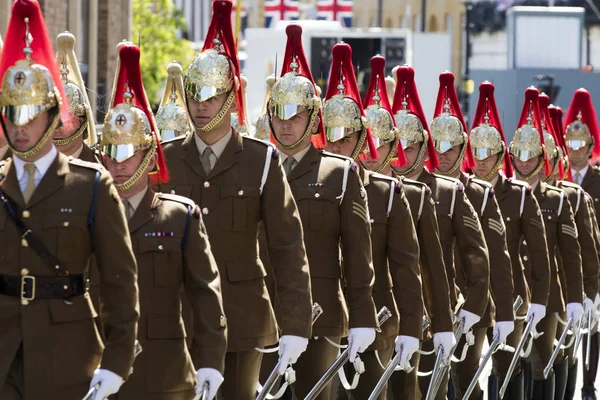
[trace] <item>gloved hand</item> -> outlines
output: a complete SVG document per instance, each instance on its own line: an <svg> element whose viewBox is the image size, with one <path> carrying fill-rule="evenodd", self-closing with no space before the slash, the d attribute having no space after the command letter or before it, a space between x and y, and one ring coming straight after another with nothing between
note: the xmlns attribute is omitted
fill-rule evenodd
<svg viewBox="0 0 600 400"><path fill-rule="evenodd" d="M532 316L533 326L533 332L537 332L536 327L539 322L545 317L546 313L546 306L534 303L530 303L526 319L527 322Z"/></svg>
<svg viewBox="0 0 600 400"><path fill-rule="evenodd" d="M282 376L289 365L296 363L299 357L307 348L308 342L307 338L291 335L283 335L279 341L279 355L282 362L279 368L279 372Z"/></svg>
<svg viewBox="0 0 600 400"><path fill-rule="evenodd" d="M355 361L357 354L365 351L375 340L376 332L374 328L351 328L349 331L348 341L349 349L349 360L351 363Z"/></svg>
<svg viewBox="0 0 600 400"><path fill-rule="evenodd" d="M456 344L456 340L453 332L436 332L433 337L434 348L437 354L440 347L443 349L444 360L448 361L452 355L451 351Z"/></svg>
<svg viewBox="0 0 600 400"><path fill-rule="evenodd" d="M480 321L481 318L477 315L473 313L463 309L462 308L459 312L458 316L459 320L463 319L464 317L464 325L463 332L465 333L471 330L471 329L476 323Z"/></svg>
<svg viewBox="0 0 600 400"><path fill-rule="evenodd" d="M583 303L584 313L588 313L591 309L592 313L596 312L595 308L595 304L593 300L587 297L586 296Z"/></svg>
<svg viewBox="0 0 600 400"><path fill-rule="evenodd" d="M220 386L223 383L224 379L221 373L215 369L211 368L200 368L196 373L197 381L196 390L196 394L200 395L205 385L208 384L208 399L210 400L214 399Z"/></svg>
<svg viewBox="0 0 600 400"><path fill-rule="evenodd" d="M566 307L566 311L567 319L572 317L573 321L573 325L577 325L579 322L584 313L584 309L581 303L577 303L576 302L572 303L568 303Z"/></svg>
<svg viewBox="0 0 600 400"><path fill-rule="evenodd" d="M123 378L109 370L105 369L96 369L90 383L90 389L97 384L99 384L99 387L94 396L92 400L104 400L110 396L117 393L124 382Z"/></svg>
<svg viewBox="0 0 600 400"><path fill-rule="evenodd" d="M401 353L399 365L408 365L410 360L415 352L419 349L419 340L416 338L411 336L399 335L395 340L395 349L396 353Z"/></svg>
<svg viewBox="0 0 600 400"><path fill-rule="evenodd" d="M508 336L513 332L514 328L514 321L500 321L495 323L493 331L493 336L499 338L500 344L502 344L506 342Z"/></svg>

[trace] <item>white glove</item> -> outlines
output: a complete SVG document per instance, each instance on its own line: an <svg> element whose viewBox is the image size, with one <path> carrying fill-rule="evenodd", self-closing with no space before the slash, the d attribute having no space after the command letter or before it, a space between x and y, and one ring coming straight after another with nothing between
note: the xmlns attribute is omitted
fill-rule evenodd
<svg viewBox="0 0 600 400"><path fill-rule="evenodd" d="M105 369L96 369L91 380L90 385L90 389L99 383L99 387L94 396L92 400L104 400L110 396L117 393L124 382L123 378L109 370Z"/></svg>
<svg viewBox="0 0 600 400"><path fill-rule="evenodd" d="M434 333L433 340L434 348L437 353L440 346L443 350L443 355L445 360L449 360L452 355L451 350L456 344L456 340L453 332L438 332Z"/></svg>
<svg viewBox="0 0 600 400"><path fill-rule="evenodd" d="M499 338L500 344L502 344L506 342L508 336L513 332L514 328L514 321L500 321L495 323L493 331L493 336Z"/></svg>
<svg viewBox="0 0 600 400"><path fill-rule="evenodd" d="M197 382L196 390L196 394L200 395L205 385L208 384L208 399L210 400L214 399L220 386L223 383L224 379L221 373L215 369L211 368L201 368L196 372Z"/></svg>
<svg viewBox="0 0 600 400"><path fill-rule="evenodd" d="M546 306L541 305L536 303L531 303L529 306L528 312L526 318L527 321L531 317L533 317L532 322L533 320L533 332L537 333L536 328L537 324L545 317L546 313Z"/></svg>
<svg viewBox="0 0 600 400"><path fill-rule="evenodd" d="M595 304L593 300L589 298L585 297L583 304L584 312L585 313L591 312L594 313L596 312L595 308Z"/></svg>
<svg viewBox="0 0 600 400"><path fill-rule="evenodd" d="M411 336L399 335L395 340L395 349L396 353L401 353L399 365L403 366L405 365L409 365L410 360L415 352L419 349L419 340L416 338Z"/></svg>
<svg viewBox="0 0 600 400"><path fill-rule="evenodd" d="M348 341L349 349L349 361L354 362L356 358L358 353L364 352L374 341L376 336L376 332L374 328L351 328L349 331Z"/></svg>
<svg viewBox="0 0 600 400"><path fill-rule="evenodd" d="M291 335L283 335L279 341L279 354L281 363L279 368L279 372L282 376L289 365L296 363L299 357L307 348L308 342L307 338Z"/></svg>
<svg viewBox="0 0 600 400"><path fill-rule="evenodd" d="M583 315L584 311L584 309L581 303L568 303L566 307L567 320L569 318L573 318L573 325L577 325Z"/></svg>
<svg viewBox="0 0 600 400"><path fill-rule="evenodd" d="M469 331L470 331L473 326L474 325L479 322L481 318L477 315L473 313L463 309L462 308L459 312L458 316L459 320L463 319L464 317L464 325L463 332L465 333Z"/></svg>

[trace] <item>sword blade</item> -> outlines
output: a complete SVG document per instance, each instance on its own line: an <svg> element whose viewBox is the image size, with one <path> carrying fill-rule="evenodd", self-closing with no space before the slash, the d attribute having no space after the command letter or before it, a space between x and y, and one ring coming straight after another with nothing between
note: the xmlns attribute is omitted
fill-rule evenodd
<svg viewBox="0 0 600 400"><path fill-rule="evenodd" d="M520 355L526 341L530 334L533 329L533 318L530 318L527 322L527 324L524 330L523 335L516 348L508 370L506 376L499 392L500 399L502 399L507 389L510 379L518 361L519 361Z"/></svg>
<svg viewBox="0 0 600 400"><path fill-rule="evenodd" d="M500 340L496 336L490 345L488 350L484 356L481 363L464 395L463 396L463 400L467 400L470 396L478 384L478 380L484 369L487 363L500 344Z"/></svg>
<svg viewBox="0 0 600 400"><path fill-rule="evenodd" d="M382 376L371 394L367 400L376 400L379 396L385 387L388 381L392 375L398 365L400 361L401 353L397 353L393 359L390 362L384 371Z"/></svg>
<svg viewBox="0 0 600 400"><path fill-rule="evenodd" d="M551 369L553 368L553 364L557 357L561 349L562 345L566 339L567 335L573 324L573 320L571 316L567 322L567 323L555 348L547 365L544 369L543 374L544 372L544 379L546 379L549 374Z"/></svg>
<svg viewBox="0 0 600 400"><path fill-rule="evenodd" d="M433 400L436 396L439 389L443 381L443 377L448 373L448 369L450 368L451 358L464 332L464 318L459 323L454 333L455 339L455 344L449 350L447 363L443 359L444 352L440 349L438 350L432 376L426 397L426 400Z"/></svg>
<svg viewBox="0 0 600 400"><path fill-rule="evenodd" d="M593 315L591 309L588 314L588 329L586 338L586 342L587 346L586 345L585 364L586 370L589 369L590 358L591 342L592 331L593 323ZM576 356L576 353L574 353L574 356Z"/></svg>

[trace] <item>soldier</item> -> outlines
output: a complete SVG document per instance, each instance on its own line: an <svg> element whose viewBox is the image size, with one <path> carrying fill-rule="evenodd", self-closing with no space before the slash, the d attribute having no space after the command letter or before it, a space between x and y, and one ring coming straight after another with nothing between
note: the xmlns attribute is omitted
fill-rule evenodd
<svg viewBox="0 0 600 400"><path fill-rule="evenodd" d="M451 341L447 345L452 345L452 319L450 305L449 288L440 241L435 207L429 187L423 183L400 176L392 169L391 163L378 165L374 163L372 168L377 168L384 174L391 174L401 180L405 194L409 203L419 242L420 252L420 265L425 307L430 322L429 335L433 334L435 341L441 342L444 337ZM420 142L424 140L423 126L427 126L414 81L414 69L403 65L397 74L402 83L395 88L393 106L398 133L396 142L378 147L378 160L387 160L389 151L393 153L398 145L404 147L410 143L409 138L420 138ZM400 371L393 374L390 380L390 388L395 398L410 399L417 398L417 375L420 358L416 352L410 362L414 368L409 374ZM432 145L429 157L438 159ZM419 153L419 157L427 157L425 151ZM418 165L420 161L408 161ZM430 336L425 340L431 340Z"/></svg>
<svg viewBox="0 0 600 400"><path fill-rule="evenodd" d="M117 398L174 399L190 399L194 393L195 374L197 378L196 392L200 392L205 384L209 384L209 398L213 399L221 383L226 348L225 319L222 307L219 276L198 207L190 200L181 196L157 193L148 187L149 174L155 181L164 182L169 178L152 115L143 86L139 66L139 48L129 45L120 49L119 81L126 77L127 86L114 88L116 102L105 118L104 129L100 145L106 155L105 163L115 182L129 220L129 229L138 264L142 265L138 279L140 291L140 325L138 337L144 350L134 364L135 372L122 388ZM195 348L200 351L195 358L200 368L196 373L186 346L181 316L180 292L183 288L195 313L194 335L201 344ZM159 171L151 173L157 165Z"/></svg>
<svg viewBox="0 0 600 400"><path fill-rule="evenodd" d="M180 64L175 61L167 65L167 79L161 103L157 112L156 117L157 128L159 129L161 141L166 141L186 134L191 128L191 122L188 115L185 103L185 96L183 87L182 68Z"/></svg>
<svg viewBox="0 0 600 400"><path fill-rule="evenodd" d="M2 127L0 125L0 160L3 160L11 157L12 155L3 131ZM0 54L1 56L3 46L3 42L0 34Z"/></svg>
<svg viewBox="0 0 600 400"><path fill-rule="evenodd" d="M0 61L0 75L3 83L0 93L1 122L14 158L0 164L0 292L0 311L2 331L0 338L0 398L10 400L30 398L82 399L89 387L100 386L92 399L101 400L117 392L129 374L133 360L138 317L137 269L127 229L124 212L109 174L98 165L68 158L57 151L51 139L62 117L67 117L67 107L62 88L56 85L60 78L39 4L34 0L14 2L6 37L7 43ZM101 278L102 315L106 336L103 344L93 319L97 316L88 296L85 278L91 255L96 257ZM24 44L24 57L18 52Z"/></svg>
<svg viewBox="0 0 600 400"><path fill-rule="evenodd" d="M369 164L366 157L361 164L360 173L368 198L368 214L370 218L373 261L375 276L373 295L377 309L387 306L394 314L378 334L374 343L362 356L365 368L358 385L351 393L354 399L367 399L383 374L383 367L388 365L394 352L401 353L399 365L406 368L410 359L419 347L419 342L422 337L423 303L419 266L419 248L411 213L400 182L394 178L369 171L364 167ZM396 140L394 123L385 89L385 59L379 55L371 58L371 72L370 83L364 99L365 111L361 110L361 103L352 100L358 91L354 85L354 72L351 59L351 48L347 45L335 45L332 72L328 88L336 88L339 92L344 85L344 94L328 90L329 97L324 106L325 124L329 134L342 128L348 130L343 138L328 135L329 145L339 154L350 156L356 149L343 145L337 146L338 140L361 141L357 136L372 135L376 148L387 145ZM394 156L400 164L406 161L402 148L397 148L395 152L388 152L388 163ZM357 132L352 126L358 116L365 114L367 125ZM386 399L385 389L378 399ZM341 82L340 76L348 77ZM348 396L343 392L341 398Z"/></svg>
<svg viewBox="0 0 600 400"><path fill-rule="evenodd" d="M532 364L533 386L533 399L554 399L557 372L559 382L566 381L566 364L559 367L560 360L555 363L556 370L544 380L543 371L550 359L553 349L554 339L557 334L562 333L563 325L559 326L555 313L565 313L564 300L567 300L566 315L577 324L583 313L582 300L582 279L580 251L572 210L565 193L561 190L540 181L540 176L545 177L551 173L545 149L538 101L539 92L533 87L526 89L524 103L518 128L509 147L512 162L518 177L533 186L533 193L539 204L545 230L550 266L550 286L548 300L548 312L538 325L545 334L535 339L530 358ZM557 259L560 255L563 261L562 265L557 265ZM565 287L566 296L563 296L562 286Z"/></svg>
<svg viewBox="0 0 600 400"><path fill-rule="evenodd" d="M468 332L481 318L486 308L489 288L489 262L487 249L476 212L464 193L464 187L460 181L433 174L438 162L437 157L430 156L428 162L429 168L425 168L425 153L433 143L429 138L429 128L423 123L424 130L419 134L413 130L408 137L400 139L407 141L405 151L408 161L407 166L395 169L400 174L427 184L432 191L432 196L436 203L436 209L447 278L451 288L450 293L451 305L458 315L458 319L464 321L464 333ZM462 261L466 284L466 300L456 284L456 270L454 264L454 246L458 246L460 253L465 255ZM442 347L445 351L444 356L448 363L452 354L447 351L453 348L454 333L444 332L444 341ZM398 69L398 85L404 85L406 75L415 75L404 66ZM434 336L434 343L425 341L422 347L426 352L433 348L437 351L440 346L439 337ZM423 356L422 365L425 370L432 370L436 356ZM448 384L448 375L445 375L436 398L445 398ZM419 378L419 383L422 393L427 393L430 381L430 376Z"/></svg>
<svg viewBox="0 0 600 400"><path fill-rule="evenodd" d="M225 312L228 320L228 345L225 363L225 385L220 389L225 400L254 399L262 355L255 348L276 344L278 335L274 312L265 285L265 270L259 258L257 237L260 225L265 229L269 259L273 269L281 312L280 325L283 335L279 340L281 365L293 364L306 348L311 330L311 299L309 273L300 218L276 150L269 144L241 135L231 128L231 112L237 110L243 126L244 106L240 83L240 68L235 49L231 24L231 2L220 0L213 2L213 16L204 48L191 65L185 79L186 105L195 129L185 135L163 143L171 178L169 183L159 185L160 192L188 196L200 206L214 255L219 267Z"/></svg>
<svg viewBox="0 0 600 400"><path fill-rule="evenodd" d="M592 197L596 215L600 212L600 170L595 166L588 164L589 158L600 156L600 137L596 115L590 93L583 88L577 90L574 94L564 122L564 135L571 165L570 171L574 182L582 187ZM595 399L595 382L598 368L599 344L600 337L596 329L591 341L590 360L589 368L583 370L583 379L582 398L586 400ZM585 355L587 344L584 340L583 353ZM600 303L600 296L596 296L595 303Z"/></svg>
<svg viewBox="0 0 600 400"><path fill-rule="evenodd" d="M445 72L440 75L440 87L436 104L435 117L431 125L431 133L440 163L435 172L458 179L463 183L467 197L477 212L490 256L490 295L487 308L483 318L473 329L475 342L469 349L464 362L452 364L452 380L457 398L462 398L479 366L482 348L488 329L493 326L493 332L489 335L492 341L496 336L503 344L514 328L513 297L513 287L512 274L506 242L506 233L498 204L495 198L492 184L473 178L462 171L471 171L475 164L465 121L460 108L454 84L454 75L450 72ZM463 293L468 293L462 262L464 255L455 249L455 261L457 268L457 283ZM479 399L483 399L483 392L477 384L472 396ZM485 111L480 109L474 120L477 124Z"/></svg>
<svg viewBox="0 0 600 400"><path fill-rule="evenodd" d="M261 113L255 124L255 132L254 137L258 139L266 141L270 141L271 135L271 128L269 122L269 116L267 112L267 107L269 100L271 96L273 86L276 80L274 75L270 75L266 78L265 83L267 88L266 90L265 97ZM320 96L320 89L317 85L315 88L318 93L319 98Z"/></svg>
<svg viewBox="0 0 600 400"><path fill-rule="evenodd" d="M70 32L65 32L58 35L57 40L58 49L56 58L68 103L70 123L61 125L55 130L53 140L59 151L66 155L89 162L101 163L100 155L89 147L96 145L97 139L94 118L79 67L74 48L75 44L75 38Z"/></svg>

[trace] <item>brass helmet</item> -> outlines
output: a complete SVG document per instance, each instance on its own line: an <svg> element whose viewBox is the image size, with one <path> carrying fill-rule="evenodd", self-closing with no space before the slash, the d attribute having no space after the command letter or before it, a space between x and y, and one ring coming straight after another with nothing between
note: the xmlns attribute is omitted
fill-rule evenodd
<svg viewBox="0 0 600 400"><path fill-rule="evenodd" d="M430 170L434 170L439 163L427 122L415 83L415 72L413 68L406 65L395 68L396 87L394 94L392 110L398 131L398 136L401 147L405 149L410 146L417 143L421 143L419 154L414 164L408 170L404 172L404 175L412 175L417 169L424 159L426 154L428 158L427 165Z"/></svg>
<svg viewBox="0 0 600 400"><path fill-rule="evenodd" d="M183 88L182 69L181 65L174 61L167 66L167 71L168 75L161 103L155 118L157 126L160 132L161 141L168 140L185 134L191 129L191 125L185 102L185 97Z"/></svg>
<svg viewBox="0 0 600 400"><path fill-rule="evenodd" d="M54 60L54 55L40 7L37 1L29 0L22 0L13 3L11 16L5 38L5 43L0 60L0 75L2 79L2 85L0 89L0 111L4 119L11 121L15 126L24 126L44 112L54 109L56 113L51 116L50 124L38 142L29 150L22 152L15 149L7 136L8 143L15 155L21 158L27 158L39 152L52 136L61 119L61 114L67 117L67 109L62 88L55 84L60 81L60 75Z"/></svg>
<svg viewBox="0 0 600 400"><path fill-rule="evenodd" d="M210 25L205 40L203 49L190 65L184 80L184 87L187 97L202 102L224 93L229 93L227 99L219 112L212 121L202 127L195 127L196 131L207 132L211 130L222 120L234 101L237 101L238 124L245 125L244 97L242 85L240 80L241 68L236 49L231 20L232 2L225 0L214 0L213 5L213 12Z"/></svg>
<svg viewBox="0 0 600 400"><path fill-rule="evenodd" d="M329 142L335 142L354 133L358 132L360 136L357 144L351 156L352 159L356 159L362 151L366 141L370 155L373 159L377 158L377 150L370 131L367 125L355 75L352 59L352 49L347 43L337 43L332 50L332 62L327 90L323 107L324 124L326 136Z"/></svg>
<svg viewBox="0 0 600 400"><path fill-rule="evenodd" d="M240 124L237 112L232 112L231 117L231 124L232 128L245 135L249 135L249 126L246 118L244 124ZM248 80L244 75L240 76L240 80L244 97L244 102L247 103L246 96L246 89L248 84Z"/></svg>
<svg viewBox="0 0 600 400"><path fill-rule="evenodd" d="M391 148L386 158L375 172L382 172L392 160L395 160L396 166L402 166L407 163L403 148L398 145L398 133L394 119L391 112L391 106L387 94L385 75L385 67L386 61L382 56L378 55L371 58L370 62L371 68L371 73L369 86L364 99L363 106L365 109L367 124L371 131L375 145L378 149L387 144L392 144Z"/></svg>
<svg viewBox="0 0 600 400"><path fill-rule="evenodd" d="M116 78L117 85L113 90L113 97L116 103L111 105L110 110L104 119L103 133L100 140L102 152L115 161L121 163L140 151L147 151L141 164L129 180L116 186L119 191L125 191L131 188L140 178L148 166L154 153L158 153L157 172L150 174L154 183L164 183L168 181L168 172L158 137L156 126L143 85L139 62L140 58L140 51L137 46L126 44L120 48L119 55L120 59L119 68Z"/></svg>
<svg viewBox="0 0 600 400"><path fill-rule="evenodd" d="M269 116L267 113L267 109L270 97L271 97L272 89L276 79L274 74L268 76L265 81L266 86L266 90L265 97L261 111L261 114L256 122L255 127L255 138L268 142L270 142L271 130L269 120Z"/></svg>
<svg viewBox="0 0 600 400"><path fill-rule="evenodd" d="M586 89L581 88L575 91L564 122L565 130L565 139L567 147L571 150L576 150L588 146L588 157L592 155L596 157L600 156L600 141L597 118L590 94Z"/></svg>
<svg viewBox="0 0 600 400"><path fill-rule="evenodd" d="M309 116L309 121L301 138L293 144L285 145L279 141L275 132L271 133L280 146L286 149L293 149L301 144L311 135L314 122L318 118L320 119L319 126L313 141L317 147L324 147L326 140L323 127L323 117L321 107L321 100L305 55L302 43L302 29L300 25L291 24L286 28L287 40L281 75L274 83L268 104L269 120L274 116L282 120L288 120L300 112L307 111Z"/></svg>
<svg viewBox="0 0 600 400"><path fill-rule="evenodd" d="M95 122L90 104L75 52L75 36L67 31L58 35L57 40L57 48L56 61L60 70L61 77L68 103L68 108L70 112L77 116L85 118L84 122L81 126L74 134L67 138L61 139L54 139L55 145L59 146L66 145L82 135L89 146L93 146L97 143L97 139Z"/></svg>
<svg viewBox="0 0 600 400"><path fill-rule="evenodd" d="M541 117L538 100L539 96L539 91L534 87L529 87L525 92L525 99L518 127L512 140L509 146L509 151L512 156L517 158L523 162L525 162L535 157L542 157L542 161L534 171L527 175L523 175L515 168L517 172L522 179L526 179L536 175L544 167L546 175L550 174L550 170L545 150L543 132L541 125Z"/></svg>
<svg viewBox="0 0 600 400"><path fill-rule="evenodd" d="M546 181L551 182L554 176L558 173L560 177L564 176L564 171L562 161L562 153L560 150L559 144L557 141L553 123L550 114L549 108L550 104L550 97L544 93L541 93L538 98L541 120L541 127L543 132L546 154L552 171L547 177Z"/></svg>

